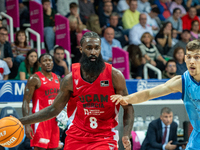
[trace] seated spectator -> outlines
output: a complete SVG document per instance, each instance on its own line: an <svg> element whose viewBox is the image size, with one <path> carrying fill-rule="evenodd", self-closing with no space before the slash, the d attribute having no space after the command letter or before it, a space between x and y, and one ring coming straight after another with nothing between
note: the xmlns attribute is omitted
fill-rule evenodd
<svg viewBox="0 0 200 150"><path fill-rule="evenodd" d="M77 27L76 33L78 34L76 34L77 38L77 45L80 46L81 46L80 42L82 37L83 36L82 31L87 29L85 25L83 24L79 24Z"/></svg>
<svg viewBox="0 0 200 150"><path fill-rule="evenodd" d="M10 70L6 62L5 61L0 59L0 80L8 80L8 76L10 72ZM1 50L0 52L0 57L1 55Z"/></svg>
<svg viewBox="0 0 200 150"><path fill-rule="evenodd" d="M176 45L173 46L167 54L167 56L173 57L174 50L178 47L180 47L184 48L184 52L186 53L186 46L189 41L190 41L191 37L190 31L188 30L183 30L183 32L181 34L181 40L178 41Z"/></svg>
<svg viewBox="0 0 200 150"><path fill-rule="evenodd" d="M171 59L167 61L165 69L162 74L162 79L169 79L174 77L175 76L176 76L177 67L176 66L176 61L172 59Z"/></svg>
<svg viewBox="0 0 200 150"><path fill-rule="evenodd" d="M19 16L20 20L20 28L23 28L23 24L28 23L30 23L29 11L26 5L23 4L22 0L19 0L19 12L20 18Z"/></svg>
<svg viewBox="0 0 200 150"><path fill-rule="evenodd" d="M199 23L200 21L197 15L196 16L197 12L195 7L190 7L188 13L184 16L182 17L183 29L183 30L187 29L188 30L192 29L191 28L192 21L197 20Z"/></svg>
<svg viewBox="0 0 200 150"><path fill-rule="evenodd" d="M171 36L172 30L172 24L170 22L166 22L160 30L158 34L156 35L155 39L157 43L157 47L159 51L161 54L162 55L166 55L171 48L172 44L172 34Z"/></svg>
<svg viewBox="0 0 200 150"><path fill-rule="evenodd" d="M172 31L172 47L176 44L177 44L179 40L177 38L177 34L178 36L177 31L177 30L173 28Z"/></svg>
<svg viewBox="0 0 200 150"><path fill-rule="evenodd" d="M173 15L171 16L167 19L166 18L166 22L171 22L173 27L173 28L177 30L179 34L182 32L182 20L180 18L181 12L180 8L175 8L173 11Z"/></svg>
<svg viewBox="0 0 200 150"><path fill-rule="evenodd" d="M88 19L91 14L95 14L94 6L92 2L87 0L79 0L79 4L80 14L81 19L83 23L83 24L87 24L86 23Z"/></svg>
<svg viewBox="0 0 200 150"><path fill-rule="evenodd" d="M185 15L186 15L187 12L186 11L182 4L183 0L176 0L172 1L172 2L170 6L170 11L172 15L174 9L177 8L179 8L181 11L181 17Z"/></svg>
<svg viewBox="0 0 200 150"><path fill-rule="evenodd" d="M147 19L147 26L150 26L152 28L154 36L157 34L159 30L159 26L156 20L156 19L158 15L159 13L160 15L160 9L159 11L158 7L153 7L150 12L151 13L146 13Z"/></svg>
<svg viewBox="0 0 200 150"><path fill-rule="evenodd" d="M114 38L118 40L118 42L119 40L122 46L123 47L128 44L128 38L126 34L125 36L122 26L118 26L118 23L119 17L118 13L114 12L113 12L110 17L110 22L109 20L110 27L111 27L113 28L115 32L115 36Z"/></svg>
<svg viewBox="0 0 200 150"><path fill-rule="evenodd" d="M49 51L53 50L54 45L55 41L55 17L56 11L51 8L51 5L50 0L42 0L43 9L44 25L44 36L48 51L51 52Z"/></svg>
<svg viewBox="0 0 200 150"><path fill-rule="evenodd" d="M155 0L155 2L154 2L158 7L160 11L160 14L157 16L159 17L161 21L165 21L165 19L169 18L171 15L169 8L170 4L169 1L165 0Z"/></svg>
<svg viewBox="0 0 200 150"><path fill-rule="evenodd" d="M100 26L101 27L107 28L105 27L108 26L109 26L109 22L110 16L113 10L113 7L111 2L104 2L103 12L102 15L99 16Z"/></svg>
<svg viewBox="0 0 200 150"><path fill-rule="evenodd" d="M37 52L33 49L28 51L25 59L20 65L18 71L18 73L15 79L18 80L26 80L33 74L38 71L41 71L41 68L39 67L38 56Z"/></svg>
<svg viewBox="0 0 200 150"><path fill-rule="evenodd" d="M78 0L57 0L57 7L60 9L57 9L58 13L64 16L66 16L69 12L70 14L70 4L72 3L76 3L78 6Z"/></svg>
<svg viewBox="0 0 200 150"><path fill-rule="evenodd" d="M128 0L119 0L118 5L117 3L117 8L119 12L120 16L121 17L122 17L124 12L128 9L129 9L129 7L128 2L129 4Z"/></svg>
<svg viewBox="0 0 200 150"><path fill-rule="evenodd" d="M79 48L77 42L77 37L76 33L77 34L76 32L78 24L77 20L75 16L71 15L68 19L69 19L70 31L70 35L71 49L72 59L72 63L76 63L79 62L80 57L81 59L81 54L79 50Z"/></svg>
<svg viewBox="0 0 200 150"><path fill-rule="evenodd" d="M138 10L137 12L137 0L130 0L129 3L129 9L127 9L124 13L122 17L122 21L124 29L130 29L135 25L139 23L139 16L140 14Z"/></svg>
<svg viewBox="0 0 200 150"><path fill-rule="evenodd" d="M19 30L18 32L17 30L15 37L15 41L12 45L12 48L13 56L16 62L19 64L26 59L25 58L25 57L27 53L31 48L32 47L28 46L27 39L27 37L24 30Z"/></svg>
<svg viewBox="0 0 200 150"><path fill-rule="evenodd" d="M56 0L48 0L50 1L50 5L52 9L57 10L56 4ZM40 4L42 4L42 0L33 0Z"/></svg>
<svg viewBox="0 0 200 150"><path fill-rule="evenodd" d="M150 33L146 32L142 35L141 40L142 43L139 46L140 49L142 53L142 55L145 59L147 63L149 63L154 66L158 68L162 71L165 69L166 61L161 55L155 45L151 44L153 40L153 36ZM149 77L151 78L155 78L156 76L154 71L149 70Z"/></svg>
<svg viewBox="0 0 200 150"><path fill-rule="evenodd" d="M90 15L86 24L87 29L91 31L95 32L99 35L101 36L102 34L102 29L100 27L99 19L98 15L94 14Z"/></svg>
<svg viewBox="0 0 200 150"><path fill-rule="evenodd" d="M149 125L148 127L146 136L143 142L140 150L172 150L176 149L177 137L177 129L178 125L173 120L173 113L171 109L167 107L163 107L160 114L160 118L157 119L152 121Z"/></svg>
<svg viewBox="0 0 200 150"><path fill-rule="evenodd" d="M147 18L146 14L140 14L139 21L139 23L132 28L129 32L129 44L132 44L137 45L141 44L141 38L143 34L143 33L148 32L153 36L153 32L151 27L147 26L146 21L147 23Z"/></svg>
<svg viewBox="0 0 200 150"><path fill-rule="evenodd" d="M79 15L78 10L78 5L76 3L72 2L71 4L70 2L70 11L66 16L67 18L71 15L75 16L77 18L78 22L78 24L82 24L82 22Z"/></svg>
<svg viewBox="0 0 200 150"><path fill-rule="evenodd" d="M67 65L67 63L64 59L64 53L65 55L64 50L64 48L60 46L56 46L54 49L54 54L53 61L54 65L52 71L54 73L60 76L61 77L66 76L69 72Z"/></svg>
<svg viewBox="0 0 200 150"><path fill-rule="evenodd" d="M128 46L127 50L129 53L130 69L131 77L137 79L142 79L143 73L143 69L144 63L145 63L143 59L142 54L138 46L132 44Z"/></svg>
<svg viewBox="0 0 200 150"><path fill-rule="evenodd" d="M195 7L195 8L197 11L197 15L200 16L200 4L199 0L184 0L184 1L183 5L187 8L185 9L189 9L191 7Z"/></svg>
<svg viewBox="0 0 200 150"><path fill-rule="evenodd" d="M176 72L177 75L183 75L183 74L187 69L185 61L184 62L185 56L184 49L182 47L178 47L174 50L173 57L176 62L177 71Z"/></svg>
<svg viewBox="0 0 200 150"><path fill-rule="evenodd" d="M191 32L190 30L191 35L191 39L190 40L200 39L200 34L199 25L200 23L196 20L195 19L192 23Z"/></svg>
<svg viewBox="0 0 200 150"><path fill-rule="evenodd" d="M138 5L137 10L141 13L149 13L151 11L151 7L149 2L147 1L149 0L138 0Z"/></svg>
<svg viewBox="0 0 200 150"><path fill-rule="evenodd" d="M117 47L122 48L120 42L118 40L114 39L114 29L110 27L107 27L104 32L104 37L101 38L101 53L104 60L105 61L109 63L112 63L112 47Z"/></svg>
<svg viewBox="0 0 200 150"><path fill-rule="evenodd" d="M2 23L2 19L0 19L0 27L4 26L3 25Z"/></svg>

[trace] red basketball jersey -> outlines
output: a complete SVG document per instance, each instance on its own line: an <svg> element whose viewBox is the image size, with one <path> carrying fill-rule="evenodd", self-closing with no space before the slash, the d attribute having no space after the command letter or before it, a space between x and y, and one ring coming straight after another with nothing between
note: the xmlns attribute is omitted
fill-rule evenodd
<svg viewBox="0 0 200 150"><path fill-rule="evenodd" d="M51 80L51 81L47 78L40 72L36 72L35 75L36 73L39 77L41 82L41 86L37 89L35 90L33 94L32 101L33 105L32 112L33 113L37 112L46 107L47 107L52 104L59 91L60 87L60 84L58 79L56 75L57 74L52 73L53 80Z"/></svg>
<svg viewBox="0 0 200 150"><path fill-rule="evenodd" d="M83 131L95 133L99 133L106 132L111 132L112 129L118 125L118 114L120 105L116 105L110 100L110 96L116 93L113 87L112 78L112 65L106 63L106 66L104 70L93 83L89 83L82 79L81 74L80 65L81 64L77 63L76 64L72 64L72 70L73 88L73 92L68 103L68 107L67 109L68 113L68 117L74 114L74 118L72 124ZM67 132L67 134L70 134L70 128Z"/></svg>

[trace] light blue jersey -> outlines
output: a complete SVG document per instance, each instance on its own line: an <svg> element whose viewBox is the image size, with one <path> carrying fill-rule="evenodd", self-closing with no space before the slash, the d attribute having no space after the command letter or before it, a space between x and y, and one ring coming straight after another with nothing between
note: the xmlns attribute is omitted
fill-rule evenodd
<svg viewBox="0 0 200 150"><path fill-rule="evenodd" d="M182 76L182 98L184 102L186 110L188 114L191 124L192 125L194 129L191 134L190 137L186 150L199 150L200 148L200 83L196 82L193 78L189 73L189 71L186 71Z"/></svg>

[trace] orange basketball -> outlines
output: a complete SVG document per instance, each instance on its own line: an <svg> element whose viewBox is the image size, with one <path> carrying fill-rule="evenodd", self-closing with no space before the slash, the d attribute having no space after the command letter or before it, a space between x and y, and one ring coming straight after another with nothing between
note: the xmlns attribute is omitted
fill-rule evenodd
<svg viewBox="0 0 200 150"><path fill-rule="evenodd" d="M24 136L24 130L23 126L20 121L16 118L12 116L8 117L5 117L1 119L0 120L0 144L1 146L11 148L17 146L22 140Z"/></svg>

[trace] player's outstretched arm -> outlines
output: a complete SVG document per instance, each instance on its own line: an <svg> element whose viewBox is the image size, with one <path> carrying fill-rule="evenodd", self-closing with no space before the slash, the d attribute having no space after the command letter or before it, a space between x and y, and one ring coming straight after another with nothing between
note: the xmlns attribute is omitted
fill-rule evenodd
<svg viewBox="0 0 200 150"><path fill-rule="evenodd" d="M133 125L134 117L134 110L132 105L127 105L129 106L122 106L124 110L123 123L124 127L123 132L122 142L124 147L126 150L130 150L131 149L130 136ZM114 87L117 95L118 94L125 96L128 95L128 91L127 91L125 79L122 73L118 70L114 68L113 68L112 72L113 84Z"/></svg>
<svg viewBox="0 0 200 150"><path fill-rule="evenodd" d="M27 124L31 124L44 121L52 118L58 115L63 109L66 105L69 100L71 92L73 91L72 75L71 73L64 77L61 83L60 90L53 103L53 104L45 108L40 111L29 116L24 117L20 119L19 119L23 125Z"/></svg>
<svg viewBox="0 0 200 150"><path fill-rule="evenodd" d="M151 99L166 95L177 92L182 92L182 81L181 76L176 76L174 77L166 82L167 83L162 84L150 89L145 90L128 95L129 96L113 95L111 96L111 100L116 103L116 106L119 102L121 105L134 104L141 103Z"/></svg>

